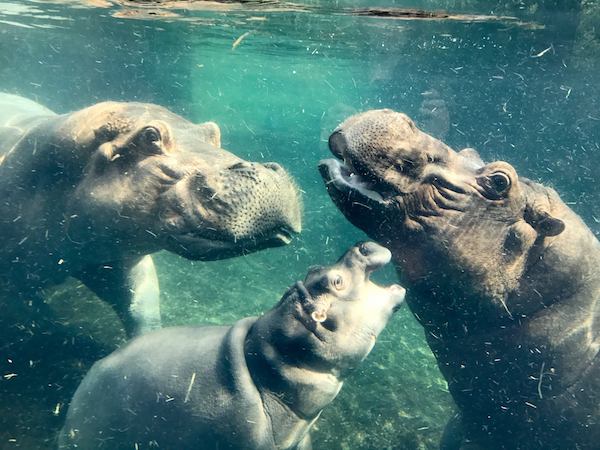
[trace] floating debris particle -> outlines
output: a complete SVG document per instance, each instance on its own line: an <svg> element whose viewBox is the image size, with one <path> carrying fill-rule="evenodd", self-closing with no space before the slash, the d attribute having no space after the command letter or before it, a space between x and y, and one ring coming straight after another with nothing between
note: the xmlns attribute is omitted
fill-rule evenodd
<svg viewBox="0 0 600 450"><path fill-rule="evenodd" d="M195 382L196 372L193 372L193 373L191 377L190 382L188 386L184 400L184 403L187 403L189 401L189 397L194 383Z"/></svg>
<svg viewBox="0 0 600 450"><path fill-rule="evenodd" d="M531 56L531 58L538 58L544 56L548 51L553 50L553 46L552 43L549 47L536 54Z"/></svg>
<svg viewBox="0 0 600 450"><path fill-rule="evenodd" d="M235 50L241 43L246 37L252 33L252 31L248 31L244 33L235 40L232 45L232 50Z"/></svg>

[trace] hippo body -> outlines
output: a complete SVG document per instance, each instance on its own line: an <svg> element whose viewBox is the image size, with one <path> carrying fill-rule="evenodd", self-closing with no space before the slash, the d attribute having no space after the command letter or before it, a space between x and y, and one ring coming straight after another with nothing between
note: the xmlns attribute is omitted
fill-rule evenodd
<svg viewBox="0 0 600 450"><path fill-rule="evenodd" d="M160 326L157 277L150 254L164 248L190 259L211 260L235 256L289 242L291 234L300 231L300 201L296 187L284 170L275 163L260 164L247 162L220 148L220 129L213 123L194 124L155 104L104 102L70 114L58 115L33 101L9 94L0 94L0 230L3 244L0 248L0 284L12 304L34 305L24 316L46 309L40 290L59 283L69 275L79 279L116 310L130 336Z"/></svg>
<svg viewBox="0 0 600 450"><path fill-rule="evenodd" d="M332 152L339 158L322 161L320 169L332 200L351 222L391 249L400 276L410 289L407 304L424 329L427 340L460 413L450 422L441 448L520 449L596 449L600 440L600 305L600 244L591 231L552 189L519 176L510 164L500 161L485 164L472 148L458 152L419 130L408 116L387 109L358 114L344 121L329 139Z"/></svg>
<svg viewBox="0 0 600 450"><path fill-rule="evenodd" d="M311 449L309 430L323 408L336 397L346 375L364 359L373 347L377 336L404 299L404 289L397 285L382 288L369 281L370 273L388 262L391 256L388 250L374 243L363 243L352 248L333 266L312 268L305 280L292 286L274 308L259 318L244 318L232 326L188 327L167 328L143 335L94 365L75 393L59 441L59 448L112 449L148 448L257 449Z"/></svg>

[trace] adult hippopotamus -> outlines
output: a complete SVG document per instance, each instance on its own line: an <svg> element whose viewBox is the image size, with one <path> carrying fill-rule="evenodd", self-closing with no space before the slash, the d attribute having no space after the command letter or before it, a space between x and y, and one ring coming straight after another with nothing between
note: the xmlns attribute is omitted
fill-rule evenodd
<svg viewBox="0 0 600 450"><path fill-rule="evenodd" d="M333 201L351 222L390 248L399 273L412 291L406 302L421 325L461 414L448 427L442 448L523 449L597 449L600 441L600 304L600 243L578 216L564 204L554 190L520 176L510 164L500 161L485 164L472 148L458 152L419 130L408 116L389 110L375 110L350 117L335 130L328 141L335 158L322 161L319 167Z"/></svg>
<svg viewBox="0 0 600 450"><path fill-rule="evenodd" d="M129 335L160 326L158 284L150 253L165 249L194 260L211 260L230 257L288 243L292 234L301 231L301 218L299 193L293 181L278 164L247 162L220 147L220 129L213 122L194 124L160 106L140 103L104 102L69 114L59 115L32 101L12 95L0 94L0 231L0 286L24 302L33 300L36 309L45 307L39 296L39 289L62 282L68 275L77 278L114 307Z"/></svg>
<svg viewBox="0 0 600 450"><path fill-rule="evenodd" d="M370 273L388 263L391 257L390 251L370 241L352 247L333 266L311 268L304 282L298 282L288 290L274 308L260 317L245 318L230 326L188 327L167 328L143 335L94 365L74 394L59 441L60 449L146 448L197 449L311 449L309 430L324 408L335 398L342 386L342 381L370 352L378 335L404 299L404 289L397 285L382 288L369 281Z"/></svg>

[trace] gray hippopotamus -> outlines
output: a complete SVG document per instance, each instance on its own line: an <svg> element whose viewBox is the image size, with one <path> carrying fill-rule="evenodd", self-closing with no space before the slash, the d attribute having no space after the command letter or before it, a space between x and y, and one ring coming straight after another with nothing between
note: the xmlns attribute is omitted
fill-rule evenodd
<svg viewBox="0 0 600 450"><path fill-rule="evenodd" d="M389 110L375 110L350 117L335 130L328 143L336 158L321 161L320 170L334 203L351 222L391 249L399 274L412 292L406 302L420 323L461 414L448 427L442 448L523 449L597 449L600 441L600 248L598 240L577 215L563 203L554 190L520 176L510 164L500 161L485 164L472 148L458 152L419 130L408 116Z"/></svg>
<svg viewBox="0 0 600 450"><path fill-rule="evenodd" d="M301 209L298 188L279 164L247 162L220 148L220 131L215 123L194 124L160 106L140 103L104 102L69 114L59 115L32 101L9 94L0 94L0 236L0 285L24 302L38 299L37 308L44 308L38 290L62 282L68 275L77 278L114 307L130 336L160 326L158 283L150 253L165 249L194 260L211 260L244 254L264 248L286 244L301 227Z"/></svg>
<svg viewBox="0 0 600 450"><path fill-rule="evenodd" d="M335 398L342 386L342 381L369 353L388 320L404 299L404 289L398 285L380 287L369 280L370 273L388 263L391 257L390 251L370 241L353 246L333 266L311 268L304 282L298 282L287 291L275 307L259 318L253 317L243 319L230 326L180 327L168 328L145 334L94 365L77 390L71 402L59 441L59 448L102 449L164 448L175 449L311 449L309 430L324 408Z"/></svg>

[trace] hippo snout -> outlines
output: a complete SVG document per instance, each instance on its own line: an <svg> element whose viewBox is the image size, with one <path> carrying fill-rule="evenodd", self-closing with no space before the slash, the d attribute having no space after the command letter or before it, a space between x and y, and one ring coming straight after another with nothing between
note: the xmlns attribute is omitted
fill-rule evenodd
<svg viewBox="0 0 600 450"><path fill-rule="evenodd" d="M351 251L346 254L346 264L350 267L358 265L360 267L364 267L365 272L370 273L384 266L390 262L391 258L391 252L386 248L374 242L363 242L356 245L353 249L355 251Z"/></svg>

